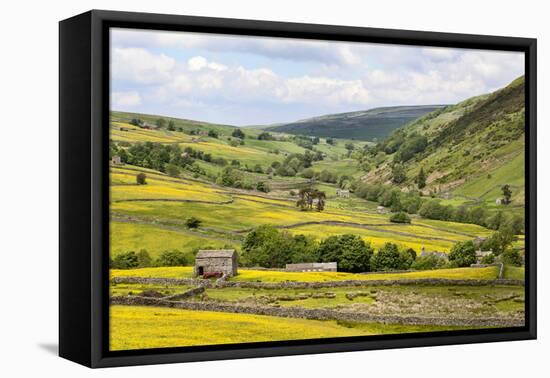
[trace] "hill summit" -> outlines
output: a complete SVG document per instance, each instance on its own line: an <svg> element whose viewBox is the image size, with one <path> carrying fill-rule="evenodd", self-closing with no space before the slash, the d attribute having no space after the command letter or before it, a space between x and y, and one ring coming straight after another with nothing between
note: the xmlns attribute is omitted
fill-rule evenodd
<svg viewBox="0 0 550 378"><path fill-rule="evenodd" d="M443 105L424 105L420 106L402 106L382 107L359 111L324 115L285 124L267 127L266 130L301 135L366 140L383 139L389 135L394 130L426 114L445 107Z"/></svg>

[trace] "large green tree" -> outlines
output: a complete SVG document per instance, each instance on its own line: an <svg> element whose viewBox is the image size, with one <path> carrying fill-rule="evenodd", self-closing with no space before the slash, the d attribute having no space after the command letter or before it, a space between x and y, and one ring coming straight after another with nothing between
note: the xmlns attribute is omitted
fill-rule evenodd
<svg viewBox="0 0 550 378"><path fill-rule="evenodd" d="M365 272L370 270L370 260L373 253L371 246L363 241L359 236L351 234L343 234L329 237L321 242L319 246L319 257L322 262L337 262L339 271L352 272Z"/></svg>
<svg viewBox="0 0 550 378"><path fill-rule="evenodd" d="M457 242L452 248L448 256L449 260L453 262L460 267L467 267L476 262L475 246L473 241Z"/></svg>
<svg viewBox="0 0 550 378"><path fill-rule="evenodd" d="M413 255L407 251L400 251L397 245L393 243L385 243L371 259L371 266L373 271L384 271L405 270L410 268L410 266L414 260Z"/></svg>
<svg viewBox="0 0 550 378"><path fill-rule="evenodd" d="M417 184L419 189L421 189L425 187L426 185L426 175L422 167L421 168L418 174L416 181Z"/></svg>

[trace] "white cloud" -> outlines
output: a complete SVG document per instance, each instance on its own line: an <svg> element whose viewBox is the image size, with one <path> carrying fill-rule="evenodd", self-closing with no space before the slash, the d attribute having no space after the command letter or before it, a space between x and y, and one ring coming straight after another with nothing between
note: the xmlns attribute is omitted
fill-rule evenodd
<svg viewBox="0 0 550 378"><path fill-rule="evenodd" d="M215 71L224 71L228 69L225 65L219 63L213 62L208 62L207 59L201 56L196 56L189 59L187 63L188 69L191 71L199 71L205 68L208 68Z"/></svg>
<svg viewBox="0 0 550 378"><path fill-rule="evenodd" d="M421 51L423 55L432 59L436 61L444 61L451 60L457 56L460 50L449 48L439 48L432 47L428 48L422 48Z"/></svg>
<svg viewBox="0 0 550 378"><path fill-rule="evenodd" d="M360 80L336 80L324 77L318 77L305 76L294 78L284 81L285 92L281 97L284 102L316 103L322 103L336 105L344 104L365 105L369 104L369 95L363 84Z"/></svg>
<svg viewBox="0 0 550 378"><path fill-rule="evenodd" d="M140 94L136 91L130 91L126 92L112 92L111 97L112 107L116 109L119 108L124 108L133 107L141 104L141 98Z"/></svg>
<svg viewBox="0 0 550 378"><path fill-rule="evenodd" d="M207 61L204 57L200 56L198 56L191 58L188 62L188 66L190 71L198 71L207 66Z"/></svg>
<svg viewBox="0 0 550 378"><path fill-rule="evenodd" d="M353 43L340 43L336 45L327 41L290 39L263 37L253 37L209 34L172 32L168 31L150 31L126 29L113 29L111 36L113 46L122 46L136 48L176 48L185 50L190 49L202 49L215 52L237 52L263 56L273 59L279 59L292 61L323 62L328 65L356 65L362 63L361 51L366 51L369 45Z"/></svg>
<svg viewBox="0 0 550 378"><path fill-rule="evenodd" d="M160 83L165 82L171 79L173 71L176 65L176 60L163 54L157 55L153 54L147 50L142 48L113 48L112 53L111 70L112 76L118 80L129 81L144 84Z"/></svg>
<svg viewBox="0 0 550 378"><path fill-rule="evenodd" d="M168 109L173 114L189 117L189 110L197 119L225 121L238 119L237 123L267 123L291 120L287 114L292 108L300 117L385 106L415 104L449 104L502 87L525 72L522 53L460 49L374 44L367 44L254 37L210 35L187 33L117 30L113 32L112 77L120 93L136 93L138 97L127 96L119 102L143 102L150 109L157 109L159 114Z"/></svg>
<svg viewBox="0 0 550 378"><path fill-rule="evenodd" d="M308 103L338 105L343 104L353 104L361 107L368 103L369 96L361 80L347 80L333 79L328 77L307 75L288 78L281 77L270 69L264 68L248 69L242 66L228 67L219 63L210 61L201 56L195 56L177 69L177 73L164 85L157 89L156 94L157 99L167 100L171 98L178 101L191 96L195 99L223 99L228 102L243 101L256 101L294 103Z"/></svg>

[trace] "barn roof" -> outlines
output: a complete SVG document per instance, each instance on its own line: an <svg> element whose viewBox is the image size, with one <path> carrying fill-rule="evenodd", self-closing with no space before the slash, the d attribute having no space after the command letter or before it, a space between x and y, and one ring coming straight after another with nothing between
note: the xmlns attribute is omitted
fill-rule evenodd
<svg viewBox="0 0 550 378"><path fill-rule="evenodd" d="M218 250L199 250L196 256L196 258L232 258L235 254L235 250L233 249L222 249Z"/></svg>

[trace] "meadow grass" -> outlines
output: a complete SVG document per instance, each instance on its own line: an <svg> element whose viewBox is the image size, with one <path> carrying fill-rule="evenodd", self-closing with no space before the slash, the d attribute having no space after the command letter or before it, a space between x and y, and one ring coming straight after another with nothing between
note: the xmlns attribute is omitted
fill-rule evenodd
<svg viewBox="0 0 550 378"><path fill-rule="evenodd" d="M458 327L412 326L371 323L362 323L292 319L258 315L183 310L177 309L133 306L110 306L110 350L123 350L225 344L310 339L317 339L336 337L436 331L458 329Z"/></svg>
<svg viewBox="0 0 550 378"><path fill-rule="evenodd" d="M135 175L116 173L112 173L111 178L126 185L117 185L111 186L110 196L112 201L132 199L173 199L194 200L218 202L226 201L232 198L228 196L219 194L217 189L215 188L190 182L188 183L179 183L157 180L153 177L147 179L147 184L143 185L137 185Z"/></svg>
<svg viewBox="0 0 550 378"><path fill-rule="evenodd" d="M192 278L193 274L193 267L189 266L177 266L175 267L151 267L147 268L125 269L110 269L110 278L120 277L124 277L165 278Z"/></svg>
<svg viewBox="0 0 550 378"><path fill-rule="evenodd" d="M381 230L393 231L391 232L386 232L355 227L324 225L308 225L289 229L293 234L302 234L312 236L319 240L326 238L330 236L345 234L354 234L359 236L366 242L370 243L373 248L378 249L388 242L394 243L403 248L412 248L419 254L423 247L428 251L433 251L448 252L452 247L455 241L434 240L428 239L428 236L421 237L412 235L408 236L395 233L401 231L392 226L386 227L382 226L377 228ZM452 240L465 240L468 239L457 235L452 235Z"/></svg>
<svg viewBox="0 0 550 378"><path fill-rule="evenodd" d="M140 295L144 291L149 290L153 290L158 292L166 296L180 293L185 291L191 288L190 286L182 285L167 285L145 284L129 284L125 283L121 284L110 283L110 296Z"/></svg>
<svg viewBox="0 0 550 378"><path fill-rule="evenodd" d="M486 267L484 268L461 268L430 270L400 273L373 273L367 274L336 272L295 272L273 271L264 271L241 269L236 277L231 278L231 280L240 281L283 282L286 281L309 282L337 281L344 280L389 280L412 279L440 278L445 279L477 279L486 280L495 279L497 275L497 267Z"/></svg>
<svg viewBox="0 0 550 378"><path fill-rule="evenodd" d="M350 280L384 280L417 279L437 278L446 279L468 279L491 280L496 278L498 273L497 267L492 266L481 268L461 268L430 270L400 273L375 273L367 274L336 272L299 272L269 271L249 269L239 269L238 275L229 279L233 281L272 282L283 282L287 281L302 282L320 282ZM147 277L170 278L188 278L192 277L193 267L189 266L181 267L162 267L131 269L111 269L111 277Z"/></svg>
<svg viewBox="0 0 550 378"><path fill-rule="evenodd" d="M427 299L452 300L458 297L479 302L498 299L495 303L507 302L503 311L521 311L525 305L520 301L516 301L512 299L520 299L524 296L522 286L473 286L466 289L462 286L443 285L390 286L321 288L317 289L274 289L266 290L247 288L212 288L205 291L209 300L226 301L230 302L263 303L269 298L269 302L285 307L291 307L295 306L309 308L331 308L361 304L369 306L377 302L382 306L388 303L392 303L396 297L405 298L413 296L420 296ZM347 296L354 293L354 297ZM326 293L332 296L326 297ZM501 300L508 297L509 299Z"/></svg>
<svg viewBox="0 0 550 378"><path fill-rule="evenodd" d="M524 154L521 153L505 164L490 172L490 175L480 176L466 183L458 189L454 191L454 193L471 197L484 199L488 199L494 202L497 197L502 197L501 186L505 184L523 186L525 174L524 170L525 164Z"/></svg>
<svg viewBox="0 0 550 378"><path fill-rule="evenodd" d="M509 265L505 265L504 270L504 278L508 279L525 280L525 267L518 267Z"/></svg>
<svg viewBox="0 0 550 378"><path fill-rule="evenodd" d="M166 229L152 225L146 224L110 221L110 253L112 257L124 252L133 251L137 252L143 249L147 250L153 258L157 257L162 252L170 250L178 250L189 254L196 249L208 247L215 248L222 248L229 245L234 248L238 247L238 243L227 240L220 240L204 237L199 234L182 232Z"/></svg>

